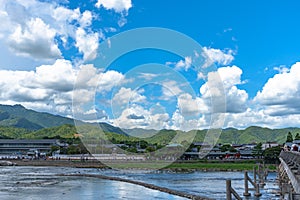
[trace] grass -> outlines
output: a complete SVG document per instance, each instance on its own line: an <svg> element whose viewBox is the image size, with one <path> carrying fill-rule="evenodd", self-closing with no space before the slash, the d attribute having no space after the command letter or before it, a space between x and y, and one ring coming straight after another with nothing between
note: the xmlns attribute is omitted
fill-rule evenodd
<svg viewBox="0 0 300 200"><path fill-rule="evenodd" d="M255 164L253 163L206 163L200 162L198 163L174 163L167 167L167 168L172 169L187 169L206 170L213 170L224 171L235 170L240 171L247 170L251 170L254 168Z"/></svg>
<svg viewBox="0 0 300 200"><path fill-rule="evenodd" d="M162 169L178 171L188 171L192 170L209 171L246 171L244 170L252 171L255 165L256 167L257 165L256 161L248 161L228 162L212 161L208 162L204 161L195 161L189 162L191 161L181 162L175 162L171 164L170 163L159 161L151 162L147 161L149 162L117 162L107 163L110 167L114 168L123 169ZM268 170L275 171L276 169L276 165L265 165L270 169Z"/></svg>
<svg viewBox="0 0 300 200"><path fill-rule="evenodd" d="M252 171L255 166L257 166L257 161L251 160L246 161L248 160L244 161L225 162L219 161L211 161L209 162L205 161L187 162L179 162L173 163L169 166L166 168L173 169L185 169L206 170L225 171L246 171L244 170ZM265 166L270 170L273 171L277 170L276 169L276 165L269 164Z"/></svg>

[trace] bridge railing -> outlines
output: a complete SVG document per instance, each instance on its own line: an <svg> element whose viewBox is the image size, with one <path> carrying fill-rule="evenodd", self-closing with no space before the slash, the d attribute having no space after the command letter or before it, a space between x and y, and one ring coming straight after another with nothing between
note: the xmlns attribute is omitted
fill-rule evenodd
<svg viewBox="0 0 300 200"><path fill-rule="evenodd" d="M282 151L280 154L280 156L285 162L294 173L296 175L300 175L300 154L299 152L289 151Z"/></svg>

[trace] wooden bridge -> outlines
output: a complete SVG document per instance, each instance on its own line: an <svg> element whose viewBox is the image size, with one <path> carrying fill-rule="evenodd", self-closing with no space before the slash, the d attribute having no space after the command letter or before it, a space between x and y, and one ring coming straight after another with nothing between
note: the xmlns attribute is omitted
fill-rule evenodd
<svg viewBox="0 0 300 200"><path fill-rule="evenodd" d="M280 162L279 169L279 179L281 191L282 195L286 197L283 199L293 200L300 200L300 154L299 152L287 151L282 151L279 158L281 163Z"/></svg>

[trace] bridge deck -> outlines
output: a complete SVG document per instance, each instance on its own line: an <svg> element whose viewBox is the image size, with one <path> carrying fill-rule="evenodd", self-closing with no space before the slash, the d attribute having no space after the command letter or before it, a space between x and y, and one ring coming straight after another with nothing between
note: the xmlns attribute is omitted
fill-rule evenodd
<svg viewBox="0 0 300 200"><path fill-rule="evenodd" d="M288 176L291 183L295 192L295 193L300 194L300 153L294 152L281 152L280 156L280 160L282 165L283 166L285 171Z"/></svg>

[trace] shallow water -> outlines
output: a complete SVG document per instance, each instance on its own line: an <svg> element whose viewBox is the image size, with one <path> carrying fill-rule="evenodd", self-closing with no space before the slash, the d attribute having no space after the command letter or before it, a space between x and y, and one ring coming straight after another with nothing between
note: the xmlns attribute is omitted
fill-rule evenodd
<svg viewBox="0 0 300 200"><path fill-rule="evenodd" d="M242 197L244 190L244 172L203 172L181 173L173 173L169 172L157 173L147 173L135 171L129 172L131 171L118 171L105 171L104 174L111 176L117 176L146 182L176 190L207 197L215 199L226 199L226 180L231 178L232 182L232 187L236 190L238 194ZM247 197L247 199L281 199L277 196L279 189L276 180L277 173L269 173L265 187L259 191L263 194L260 198L254 197L254 191L252 190L248 191L253 195L251 197ZM252 178L254 174L250 173L248 175ZM249 188L251 185L249 182Z"/></svg>
<svg viewBox="0 0 300 200"><path fill-rule="evenodd" d="M83 177L63 177L55 175L57 174L72 174L76 173L87 174L99 174L126 178L154 184L160 186L193 194L209 197L215 199L225 199L225 182L228 178L232 179L232 186L241 196L244 191L243 186L243 172L200 172L186 173L158 172L145 173L145 171L119 171L109 170L87 169L68 168L56 167L0 167L0 178L1 182L0 189L0 200L26 199L35 200L46 199L50 200L63 199L85 199L89 200L102 199L108 200L123 199L161 199L182 200L183 198L157 191L145 188L145 187L122 182ZM276 184L276 173L269 173L267 184L262 192L263 194L260 199L280 199L275 195L278 188ZM255 191L249 191L252 193Z"/></svg>

